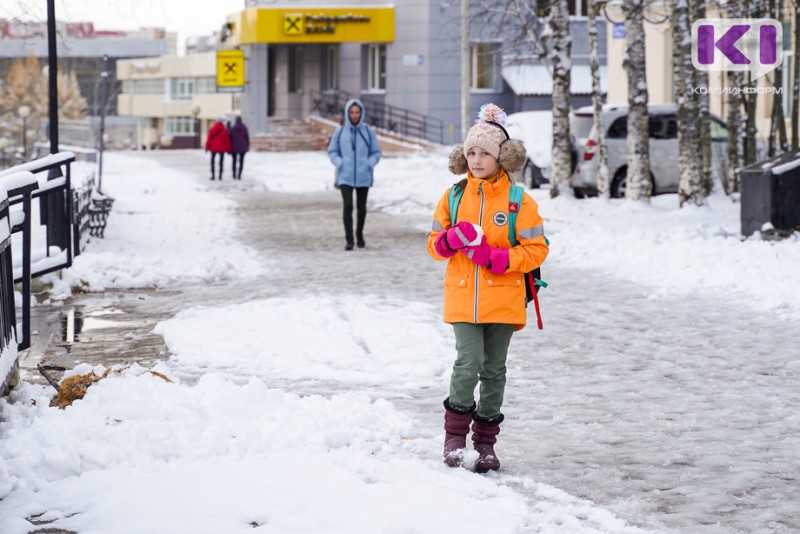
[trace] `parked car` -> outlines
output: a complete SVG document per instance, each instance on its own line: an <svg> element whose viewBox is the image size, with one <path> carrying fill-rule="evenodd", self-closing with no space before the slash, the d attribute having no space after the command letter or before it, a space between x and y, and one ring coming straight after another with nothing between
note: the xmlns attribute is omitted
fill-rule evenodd
<svg viewBox="0 0 800 534"><path fill-rule="evenodd" d="M552 146L552 111L546 111L526 111L510 114L506 121L505 127L510 137L521 141L525 147L528 159L518 179L530 188L537 188L544 184L549 183L549 170L551 162ZM576 143L573 138L572 149L572 173L577 165L578 151Z"/></svg>
<svg viewBox="0 0 800 534"><path fill-rule="evenodd" d="M674 193L678 191L679 177L679 164L677 109L676 104L648 105L649 121L651 180L653 194ZM586 106L576 110L571 121L571 129L577 138L579 163L571 178L571 184L577 197L597 194L597 159L598 147L592 107ZM627 183L627 127L628 105L607 105L603 107L602 118L605 131L611 197L616 198L624 197ZM724 175L724 169L727 162L727 127L719 117L711 115L712 158L712 175L716 178Z"/></svg>

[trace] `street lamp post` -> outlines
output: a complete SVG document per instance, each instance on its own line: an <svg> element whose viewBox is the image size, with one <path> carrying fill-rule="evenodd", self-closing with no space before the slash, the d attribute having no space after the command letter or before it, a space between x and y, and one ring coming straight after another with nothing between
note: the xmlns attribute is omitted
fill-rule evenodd
<svg viewBox="0 0 800 534"><path fill-rule="evenodd" d="M97 189L99 193L102 193L103 159L105 141L105 120L108 96L108 78L109 76L107 67L108 61L108 55L103 55L103 69L101 73L100 88L100 110L99 135L98 174L98 184Z"/></svg>
<svg viewBox="0 0 800 534"><path fill-rule="evenodd" d="M196 149L200 148L200 135L201 137L199 115L202 108L198 105L194 105L191 110L191 113L194 119L195 140L195 144L194 148Z"/></svg>
<svg viewBox="0 0 800 534"><path fill-rule="evenodd" d="M17 111L23 122L22 135L23 157L24 162L27 158L27 120L31 113L31 108L26 105L20 105Z"/></svg>
<svg viewBox="0 0 800 534"><path fill-rule="evenodd" d="M55 0L47 0L47 33L48 55L48 105L50 153L55 155L59 151L58 128L58 98L57 75L58 75ZM51 244L66 251L69 238L67 227L64 223L66 219L66 199L61 195L48 194L41 197L41 219L47 223L46 239L48 250ZM53 180L63 176L60 166L54 166L48 173L48 180Z"/></svg>

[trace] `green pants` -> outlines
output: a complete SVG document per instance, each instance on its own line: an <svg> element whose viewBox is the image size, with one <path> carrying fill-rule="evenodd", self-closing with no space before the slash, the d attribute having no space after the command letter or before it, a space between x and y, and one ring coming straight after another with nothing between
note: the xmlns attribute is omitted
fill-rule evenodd
<svg viewBox="0 0 800 534"><path fill-rule="evenodd" d="M463 323L453 323L456 340L457 359L454 364L450 384L449 401L455 408L470 409L474 402L476 384L480 381L480 392L477 410L477 415L484 419L494 419L500 416L506 380L506 362L508 349L513 332L514 325L497 323L477 324Z"/></svg>

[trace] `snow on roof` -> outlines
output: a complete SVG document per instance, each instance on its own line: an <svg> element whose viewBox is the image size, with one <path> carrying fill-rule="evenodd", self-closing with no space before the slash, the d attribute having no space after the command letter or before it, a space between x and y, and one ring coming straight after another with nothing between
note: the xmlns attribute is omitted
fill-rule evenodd
<svg viewBox="0 0 800 534"><path fill-rule="evenodd" d="M553 80L547 67L543 65L509 65L502 68L502 75L516 95L552 95ZM589 65L573 65L571 71L570 92L577 95L592 93L592 87L591 69ZM606 66L600 66L600 86L603 93L607 93L607 70Z"/></svg>

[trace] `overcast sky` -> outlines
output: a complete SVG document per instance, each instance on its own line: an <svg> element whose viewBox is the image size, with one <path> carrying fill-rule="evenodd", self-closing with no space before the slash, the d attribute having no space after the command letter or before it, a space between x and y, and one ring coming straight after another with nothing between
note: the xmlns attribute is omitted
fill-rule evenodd
<svg viewBox="0 0 800 534"><path fill-rule="evenodd" d="M198 2L198 0L55 0L56 20L71 22L93 22L96 29L104 30L135 29L142 27L162 27L178 33L179 49L186 37L196 35L207 35L219 30L228 15L242 10L245 4L245 0L214 0L207 2ZM43 0L4 0L0 5L0 18L20 18L24 20L46 20L46 10L47 2Z"/></svg>

